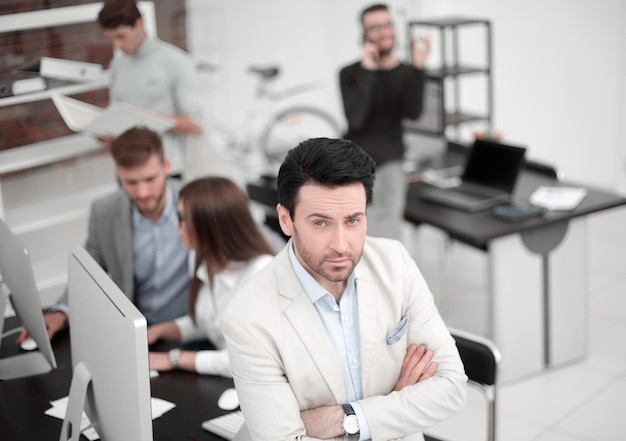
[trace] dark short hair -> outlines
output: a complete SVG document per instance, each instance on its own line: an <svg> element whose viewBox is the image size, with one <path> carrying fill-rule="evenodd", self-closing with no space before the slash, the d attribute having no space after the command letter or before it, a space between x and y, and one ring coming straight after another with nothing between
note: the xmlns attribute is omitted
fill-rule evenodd
<svg viewBox="0 0 626 441"><path fill-rule="evenodd" d="M368 207L372 201L372 193L375 177L375 162L361 147L349 140L322 138L315 138L306 140L288 152L279 170L277 181L279 203L289 211L291 217L293 219L300 188L306 184L316 184L331 188L359 182L363 184L366 196L366 202Z"/></svg>
<svg viewBox="0 0 626 441"><path fill-rule="evenodd" d="M106 0L98 15L97 21L100 26L105 29L114 29L120 26L129 26L134 27L137 19L141 17L141 14L135 0Z"/></svg>
<svg viewBox="0 0 626 441"><path fill-rule="evenodd" d="M133 168L146 164L152 155L156 154L162 163L164 159L164 152L161 138L157 133L145 127L138 126L127 130L119 136L112 142L111 149L111 153L116 164L121 167L126 168Z"/></svg>
<svg viewBox="0 0 626 441"><path fill-rule="evenodd" d="M363 9L360 15L360 22L362 26L363 24L363 19L365 15L371 12L380 11L387 11L389 10L388 5L387 5L383 3L376 3L378 4L373 4Z"/></svg>

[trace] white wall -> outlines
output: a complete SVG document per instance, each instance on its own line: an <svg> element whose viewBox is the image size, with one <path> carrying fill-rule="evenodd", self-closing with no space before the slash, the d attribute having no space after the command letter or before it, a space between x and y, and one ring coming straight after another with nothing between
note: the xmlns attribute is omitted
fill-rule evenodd
<svg viewBox="0 0 626 441"><path fill-rule="evenodd" d="M408 19L464 15L491 19L493 25L495 98L494 128L502 131L506 140L527 145L530 157L557 164L567 179L610 189L624 189L625 123L626 45L624 35L626 12L623 0L530 0L523 2L508 0L390 0L398 28L399 41L398 54L406 54L404 22ZM353 0L334 1L330 0L187 0L191 51L199 58L216 62L221 68L220 73L205 81L210 97L207 104L225 123L236 124L241 121L253 94L254 80L244 72L249 63L280 63L285 73L275 85L283 87L305 81L326 80L328 87L319 94L300 98L320 102L338 117L343 118L336 80L338 69L358 56L360 31L356 15L368 2Z"/></svg>

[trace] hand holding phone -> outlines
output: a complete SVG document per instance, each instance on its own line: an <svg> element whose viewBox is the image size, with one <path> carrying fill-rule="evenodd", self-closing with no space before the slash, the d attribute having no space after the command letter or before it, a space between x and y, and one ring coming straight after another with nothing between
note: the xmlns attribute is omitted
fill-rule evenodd
<svg viewBox="0 0 626 441"><path fill-rule="evenodd" d="M366 69L375 70L379 68L380 54L380 47L375 43L368 39L364 35L363 40L363 57L362 64Z"/></svg>

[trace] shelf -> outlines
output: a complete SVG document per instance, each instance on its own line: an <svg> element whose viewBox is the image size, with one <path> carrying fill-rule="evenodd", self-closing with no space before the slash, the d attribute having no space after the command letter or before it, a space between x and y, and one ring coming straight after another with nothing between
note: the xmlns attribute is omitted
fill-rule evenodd
<svg viewBox="0 0 626 441"><path fill-rule="evenodd" d="M465 66L446 66L441 68L431 69L427 69L425 72L427 79L442 80L448 77L455 77L461 75L480 73L490 74L490 69L486 68Z"/></svg>
<svg viewBox="0 0 626 441"><path fill-rule="evenodd" d="M41 229L48 228L68 222L80 218L87 218L90 206L94 200L115 190L118 185L114 182L98 186L90 189L72 193L65 196L9 210L5 212L6 220L15 234L20 235ZM45 212L45 216L41 215Z"/></svg>
<svg viewBox="0 0 626 441"><path fill-rule="evenodd" d="M484 115L483 116L474 114L470 114L461 112L450 113L446 114L446 125L456 125L469 122L488 120L488 117Z"/></svg>
<svg viewBox="0 0 626 441"><path fill-rule="evenodd" d="M490 20L484 19L464 17L445 17L445 18L426 20L421 20L409 21L408 26L422 25L423 26L433 26L442 28L449 27L453 27L465 25L478 24L488 24Z"/></svg>
<svg viewBox="0 0 626 441"><path fill-rule="evenodd" d="M488 121L488 117L484 115L480 115L457 112L452 113L447 113L445 117L446 119L444 126L446 127L451 126L457 126L464 123L479 121ZM435 135L439 136L444 134L440 131L434 130L431 123L430 127L427 127L427 123L422 119L417 120L407 120L403 122L403 127L407 132L424 134L429 135ZM435 124L439 125L441 124L437 123Z"/></svg>
<svg viewBox="0 0 626 441"><path fill-rule="evenodd" d="M102 148L99 142L92 137L82 134L75 134L35 143L25 146L12 148L7 150L0 151L0 175L23 170L60 161L66 159L79 156L99 150Z"/></svg>
<svg viewBox="0 0 626 441"><path fill-rule="evenodd" d="M71 95L108 88L109 82L108 73L102 79L98 80L80 83L74 83L48 89L42 91L8 97L0 98L0 107L2 107L33 102L49 99L53 93L58 93L64 95Z"/></svg>

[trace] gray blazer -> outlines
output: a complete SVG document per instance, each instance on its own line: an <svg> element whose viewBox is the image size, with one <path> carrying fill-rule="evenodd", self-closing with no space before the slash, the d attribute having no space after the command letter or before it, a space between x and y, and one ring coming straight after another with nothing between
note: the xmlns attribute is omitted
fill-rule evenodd
<svg viewBox="0 0 626 441"><path fill-rule="evenodd" d="M423 430L463 409L466 392L466 377L455 343L437 310L431 292L417 267L403 246L398 241L367 237L362 258L356 269L362 382L364 398L358 402L364 411L373 440L385 440L403 437L408 440L423 440ZM306 440L305 429L300 417L300 411L327 405L344 404L346 400L344 380L333 347L322 322L293 270L287 248L238 291L223 315L221 324L227 343L233 377L247 425L238 435L238 440ZM436 375L429 379L393 392L407 348L411 343L424 344L433 351L438 367Z"/></svg>
<svg viewBox="0 0 626 441"><path fill-rule="evenodd" d="M133 244L131 210L131 202L124 189L120 189L115 192L98 199L92 203L88 223L88 233L85 248L99 265L103 268L122 291L132 300L134 292ZM182 184L175 180L169 180L172 189L175 204ZM67 290L60 303L68 305Z"/></svg>

